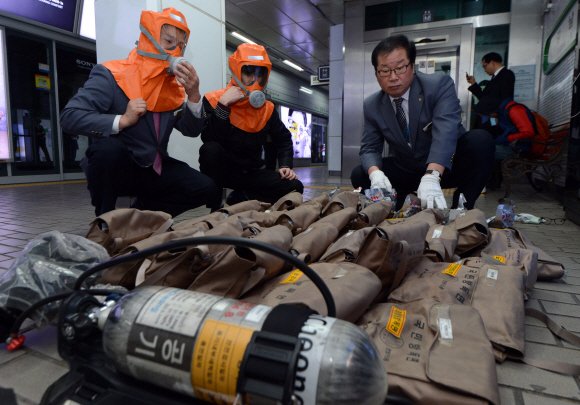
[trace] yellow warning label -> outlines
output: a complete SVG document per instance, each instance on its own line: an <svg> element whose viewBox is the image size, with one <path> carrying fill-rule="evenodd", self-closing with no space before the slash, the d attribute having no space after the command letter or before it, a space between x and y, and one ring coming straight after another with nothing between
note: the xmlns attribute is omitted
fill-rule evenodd
<svg viewBox="0 0 580 405"><path fill-rule="evenodd" d="M280 282L280 284L284 284L293 283L297 281L303 274L303 272L297 269L298 270L293 271L284 281Z"/></svg>
<svg viewBox="0 0 580 405"><path fill-rule="evenodd" d="M393 306L391 310L390 318L386 327L386 330L398 338L400 338L404 325L406 317L406 311L400 310Z"/></svg>
<svg viewBox="0 0 580 405"><path fill-rule="evenodd" d="M501 256L493 256L493 258L502 262L503 263L505 263L505 257Z"/></svg>
<svg viewBox="0 0 580 405"><path fill-rule="evenodd" d="M231 404L235 401L237 380L244 353L253 333L254 329L225 322L207 319L202 327L195 345L192 362L191 373L192 383L196 397L208 402L219 404Z"/></svg>
<svg viewBox="0 0 580 405"><path fill-rule="evenodd" d="M455 264L451 264L441 273L446 274L448 274L454 277L455 277L458 271L461 266L462 265L458 264L453 263Z"/></svg>

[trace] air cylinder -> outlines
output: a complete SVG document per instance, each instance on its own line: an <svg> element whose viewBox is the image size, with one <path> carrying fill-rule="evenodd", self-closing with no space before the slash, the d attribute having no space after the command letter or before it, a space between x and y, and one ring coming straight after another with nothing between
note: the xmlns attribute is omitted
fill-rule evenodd
<svg viewBox="0 0 580 405"><path fill-rule="evenodd" d="M244 403L236 391L237 381L245 351L254 332L260 330L272 307L180 289L151 286L138 289L124 296L108 311L103 312L99 319L99 326L103 331L103 350L120 371L141 380L213 403L222 404ZM333 318L313 314L307 318L298 335L300 350L294 377L293 400L296 404L353 405L383 405L387 392L387 373L376 347L365 332L353 324Z"/></svg>

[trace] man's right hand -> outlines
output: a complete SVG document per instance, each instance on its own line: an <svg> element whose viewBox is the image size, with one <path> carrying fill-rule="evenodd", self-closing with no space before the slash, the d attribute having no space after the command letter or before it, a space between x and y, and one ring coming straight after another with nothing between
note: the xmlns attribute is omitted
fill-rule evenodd
<svg viewBox="0 0 580 405"><path fill-rule="evenodd" d="M147 111L147 105L146 101L142 98L137 98L139 99L130 100L127 106L127 109L124 115L121 116L119 123L119 130L136 124L140 117L145 115Z"/></svg>
<svg viewBox="0 0 580 405"><path fill-rule="evenodd" d="M470 85L472 85L476 83L474 76L467 76L466 79Z"/></svg>
<svg viewBox="0 0 580 405"><path fill-rule="evenodd" d="M386 189L390 194L392 191L392 186L389 180L381 170L375 170L370 173L369 178L371 182L371 189L382 188Z"/></svg>
<svg viewBox="0 0 580 405"><path fill-rule="evenodd" d="M244 93L239 87L235 86L231 86L231 87L227 89L225 93L221 96L218 102L222 104L223 105L227 106L240 100L246 95Z"/></svg>

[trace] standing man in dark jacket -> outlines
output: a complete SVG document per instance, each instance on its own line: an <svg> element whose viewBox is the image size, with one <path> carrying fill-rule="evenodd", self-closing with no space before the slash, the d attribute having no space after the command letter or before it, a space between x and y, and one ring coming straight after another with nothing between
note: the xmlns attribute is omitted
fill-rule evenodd
<svg viewBox="0 0 580 405"><path fill-rule="evenodd" d="M482 107L486 101L497 100L497 105L507 98L514 99L514 94L515 76L513 72L505 67L502 63L502 57L497 53L493 52L485 55L482 59L482 65L485 71L491 78L489 82L483 90L476 82L474 76L467 76L467 80L471 87L467 89L481 101L475 105L475 110L478 114L478 118L476 124L476 128L481 128L481 124L485 123L485 118L482 122L481 118L484 113L480 107L480 103L483 101Z"/></svg>
<svg viewBox="0 0 580 405"><path fill-rule="evenodd" d="M229 63L232 79L226 88L206 94L203 100L206 122L201 136L204 143L200 149L200 170L215 181L220 188L231 188L235 191L226 201L229 205L249 198L266 202L273 203L286 194L293 191L303 192L303 186L292 169L293 153L291 134L281 121L273 103L266 101L263 91L267 83L271 67L271 63L265 50L262 46L243 43L229 59ZM276 147L279 170L263 169L262 148L268 141L268 136Z"/></svg>

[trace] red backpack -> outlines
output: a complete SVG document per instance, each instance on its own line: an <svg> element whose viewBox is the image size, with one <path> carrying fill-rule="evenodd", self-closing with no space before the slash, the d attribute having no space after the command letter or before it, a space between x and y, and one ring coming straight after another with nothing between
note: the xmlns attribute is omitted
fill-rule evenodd
<svg viewBox="0 0 580 405"><path fill-rule="evenodd" d="M525 105L515 102L511 102L506 109L506 117L511 120L509 113L510 110L513 106L520 105L524 107L533 126L535 135L530 139L537 142L546 143L550 136L550 131L548 128L548 124L547 120L536 112L531 110ZM529 159L534 159L538 158L542 159L542 155L547 146L534 143L532 142L530 151L526 157Z"/></svg>

